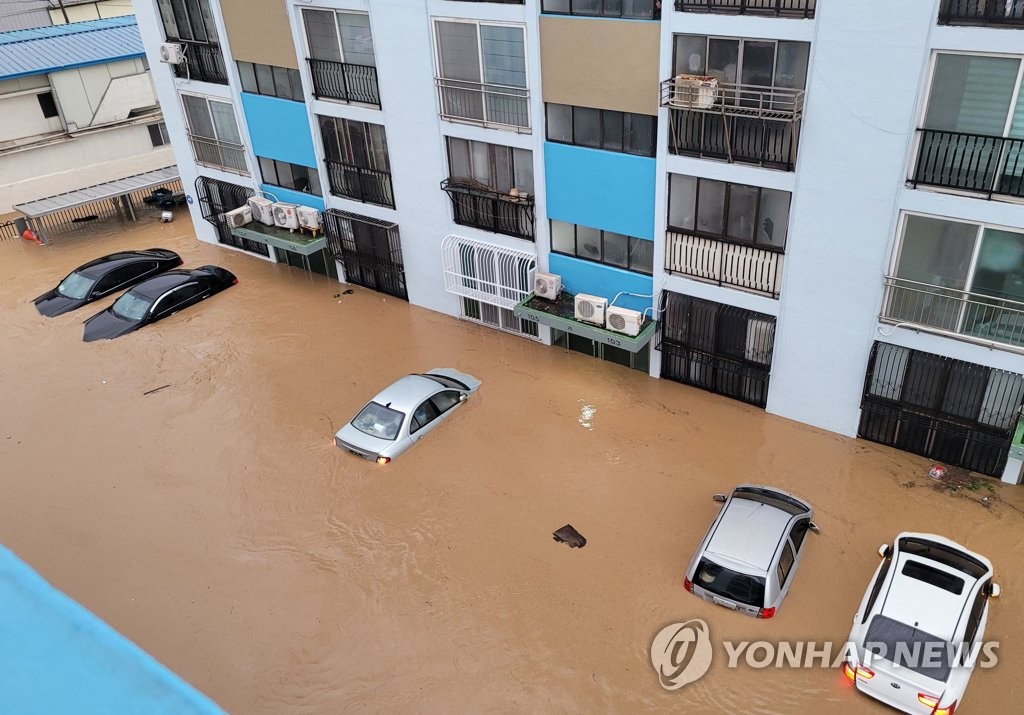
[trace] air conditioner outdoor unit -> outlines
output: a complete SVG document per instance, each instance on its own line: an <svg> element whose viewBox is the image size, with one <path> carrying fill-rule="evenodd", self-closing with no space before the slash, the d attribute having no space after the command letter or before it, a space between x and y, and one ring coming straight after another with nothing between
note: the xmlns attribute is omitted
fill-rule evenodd
<svg viewBox="0 0 1024 715"><path fill-rule="evenodd" d="M560 275L538 271L535 273L535 285L534 292L536 296L552 301L556 299L562 287Z"/></svg>
<svg viewBox="0 0 1024 715"><path fill-rule="evenodd" d="M692 109L708 109L714 105L718 92L718 78L711 76L680 74L673 78L668 102L670 106Z"/></svg>
<svg viewBox="0 0 1024 715"><path fill-rule="evenodd" d="M298 205L284 202L274 202L273 209L274 222L276 226L293 230L299 228L297 213Z"/></svg>
<svg viewBox="0 0 1024 715"><path fill-rule="evenodd" d="M254 219L266 225L271 226L275 225L273 210L273 202L268 199L257 196L253 196L248 199L248 205L252 212Z"/></svg>
<svg viewBox="0 0 1024 715"><path fill-rule="evenodd" d="M315 208L299 205L296 210L299 225L304 228L314 231L319 231L322 226L322 221L320 212Z"/></svg>
<svg viewBox="0 0 1024 715"><path fill-rule="evenodd" d="M225 213L224 216L229 227L239 227L252 222L253 218L252 212L249 206L246 205Z"/></svg>
<svg viewBox="0 0 1024 715"><path fill-rule="evenodd" d="M160 47L159 53L161 62L175 65L179 65L183 63L185 59L185 49L183 45L178 43L163 43Z"/></svg>
<svg viewBox="0 0 1024 715"><path fill-rule="evenodd" d="M608 301L604 298L580 293L575 296L575 316L576 320L582 321L595 324L604 327L605 323L605 313Z"/></svg>
<svg viewBox="0 0 1024 715"><path fill-rule="evenodd" d="M609 306L606 311L606 328L612 331L632 336L638 335L642 326L643 320L643 313L634 310L613 306Z"/></svg>

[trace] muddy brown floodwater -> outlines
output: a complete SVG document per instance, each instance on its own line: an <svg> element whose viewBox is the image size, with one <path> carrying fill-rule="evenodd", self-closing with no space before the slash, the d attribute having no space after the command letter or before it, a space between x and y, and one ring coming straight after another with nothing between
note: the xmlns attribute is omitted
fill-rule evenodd
<svg viewBox="0 0 1024 715"><path fill-rule="evenodd" d="M1004 594L992 607L987 636L1000 642L998 667L975 672L961 713L1010 712L1024 699L1022 630L1024 492L1012 486L944 494L926 477L929 462L895 450L815 430L734 401L433 313L360 287L341 297L337 283L195 240L187 216L170 223L90 230L47 247L0 241L0 331L5 365L0 373L0 540L65 591L233 713L466 712L890 712L852 690L837 669L728 669L720 645L708 676L676 692L663 691L648 658L652 637L668 623L700 617L709 623L713 639L846 641L852 616L877 563L876 547L902 530L927 530L958 540L992 559ZM823 533L811 539L790 594L774 620L756 621L702 602L682 590L682 572L718 508L710 496L745 480L774 484L811 500ZM164 246L179 251L189 267L214 262L238 274L240 284L189 310L119 340L82 343L80 321L110 301L51 320L38 317L30 301L76 265L112 250ZM401 374L450 365L483 379L479 393L415 449L383 468L334 448L332 433L373 394ZM587 538L586 548L573 550L552 540L552 532L568 522Z"/></svg>

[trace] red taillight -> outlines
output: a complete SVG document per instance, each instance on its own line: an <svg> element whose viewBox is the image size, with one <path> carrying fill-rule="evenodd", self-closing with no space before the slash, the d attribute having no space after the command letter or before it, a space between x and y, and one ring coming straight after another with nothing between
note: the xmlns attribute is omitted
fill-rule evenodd
<svg viewBox="0 0 1024 715"><path fill-rule="evenodd" d="M775 615L776 609L774 606L769 608L762 608L758 610L757 618L762 619L766 619L771 618Z"/></svg>
<svg viewBox="0 0 1024 715"><path fill-rule="evenodd" d="M955 702L948 708L938 708L936 707L933 711L932 715L952 715L955 711L957 703Z"/></svg>
<svg viewBox="0 0 1024 715"><path fill-rule="evenodd" d="M235 277L232 282L232 285L234 285L238 283L238 281L237 277Z"/></svg>
<svg viewBox="0 0 1024 715"><path fill-rule="evenodd" d="M918 698L919 702L930 708L935 708L938 704L940 698L924 694L919 692Z"/></svg>
<svg viewBox="0 0 1024 715"><path fill-rule="evenodd" d="M684 587L688 592L693 593L693 586L692 582L689 578L685 577L683 583Z"/></svg>
<svg viewBox="0 0 1024 715"><path fill-rule="evenodd" d="M376 463L381 465L389 463L391 460L387 457L380 456L376 459Z"/></svg>
<svg viewBox="0 0 1024 715"><path fill-rule="evenodd" d="M844 662L843 667L843 671L847 678L848 678L852 681L855 681L856 675L854 668L848 662Z"/></svg>
<svg viewBox="0 0 1024 715"><path fill-rule="evenodd" d="M874 672L864 666L854 666L848 662L844 662L843 669L845 675L852 681L859 677L866 679L870 679L874 677Z"/></svg>

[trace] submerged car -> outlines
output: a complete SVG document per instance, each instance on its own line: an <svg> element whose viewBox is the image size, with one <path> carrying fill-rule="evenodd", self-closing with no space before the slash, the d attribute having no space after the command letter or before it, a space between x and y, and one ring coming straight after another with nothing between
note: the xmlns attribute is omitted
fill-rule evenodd
<svg viewBox="0 0 1024 715"><path fill-rule="evenodd" d="M152 248L140 251L129 251L114 253L94 260L80 266L69 274L54 288L32 301L41 315L55 317L76 309L84 305L128 288L150 277L181 265L183 261L178 254L167 249Z"/></svg>
<svg viewBox="0 0 1024 715"><path fill-rule="evenodd" d="M903 712L924 715L950 715L960 706L975 663L987 655L981 652L990 599L999 595L1000 587L992 581L993 571L990 561L952 541L932 534L903 532L896 537L895 544L883 544L878 551L882 559L856 613L849 641L852 647L842 670L860 691Z"/></svg>
<svg viewBox="0 0 1024 715"><path fill-rule="evenodd" d="M386 464L410 448L480 387L480 380L451 368L437 368L423 374L414 374L403 377L376 395L352 420L338 431L335 437L336 445L363 458Z"/></svg>
<svg viewBox="0 0 1024 715"><path fill-rule="evenodd" d="M684 586L690 593L729 609L758 618L772 618L789 590L802 555L807 531L820 532L812 520L813 509L809 504L785 492L771 487L755 485L739 485L729 495L715 494L714 499L724 504L689 565L684 578Z"/></svg>
<svg viewBox="0 0 1024 715"><path fill-rule="evenodd" d="M142 282L122 295L107 309L86 320L83 338L85 342L118 337L164 318L222 291L238 282L236 277L226 269L211 265L192 270L171 270Z"/></svg>

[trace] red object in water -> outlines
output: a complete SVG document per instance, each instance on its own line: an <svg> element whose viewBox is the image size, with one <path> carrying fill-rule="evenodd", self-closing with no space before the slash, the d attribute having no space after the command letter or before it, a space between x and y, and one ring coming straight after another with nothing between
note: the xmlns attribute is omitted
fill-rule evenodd
<svg viewBox="0 0 1024 715"><path fill-rule="evenodd" d="M43 244L31 228L26 228L26 230L21 234L22 238L29 241L33 241L39 244Z"/></svg>
<svg viewBox="0 0 1024 715"><path fill-rule="evenodd" d="M933 465L928 474L933 479L938 480L942 479L945 473L945 469L940 465Z"/></svg>

